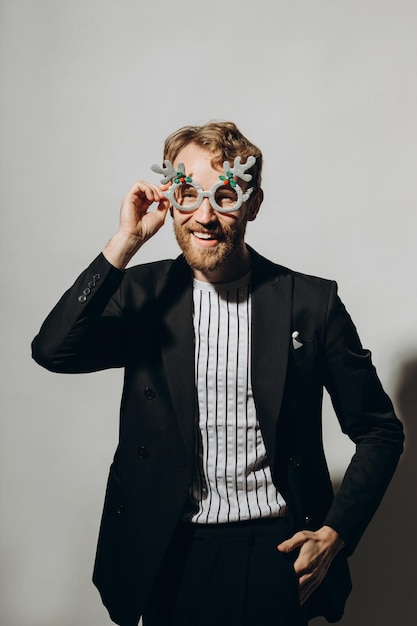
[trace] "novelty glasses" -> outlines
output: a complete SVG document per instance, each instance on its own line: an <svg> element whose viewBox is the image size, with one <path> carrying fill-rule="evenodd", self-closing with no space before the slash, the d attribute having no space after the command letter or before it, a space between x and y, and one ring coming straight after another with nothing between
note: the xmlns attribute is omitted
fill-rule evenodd
<svg viewBox="0 0 417 626"><path fill-rule="evenodd" d="M241 164L241 157L235 157L233 168L228 161L224 161L223 166L226 175L219 175L220 180L211 187L209 191L204 191L198 183L185 174L185 168L183 163L178 163L178 169L175 169L169 160L165 160L163 167L156 165L151 166L152 171L165 175L161 180L162 185L172 181L172 186L163 194L168 199L173 207L185 212L192 212L200 206L204 198L208 198L211 205L215 210L224 213L236 211L247 201L254 188L250 188L244 191L236 181L236 177L248 183L253 177L249 174L244 173L256 163L256 157L249 156L245 164Z"/></svg>

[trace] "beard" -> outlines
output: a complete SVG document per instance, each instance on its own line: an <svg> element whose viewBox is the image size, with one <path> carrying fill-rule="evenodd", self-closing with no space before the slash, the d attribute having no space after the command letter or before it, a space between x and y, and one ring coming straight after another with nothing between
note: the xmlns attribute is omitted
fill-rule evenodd
<svg viewBox="0 0 417 626"><path fill-rule="evenodd" d="M226 225L214 224L205 228L198 224L191 224L181 225L174 221L174 230L177 241L189 266L193 269L203 272L208 272L219 269L232 258L234 254L240 247L243 241L246 228L246 222L242 222L232 228ZM193 232L208 233L218 240L217 246L212 247L200 248L192 242Z"/></svg>

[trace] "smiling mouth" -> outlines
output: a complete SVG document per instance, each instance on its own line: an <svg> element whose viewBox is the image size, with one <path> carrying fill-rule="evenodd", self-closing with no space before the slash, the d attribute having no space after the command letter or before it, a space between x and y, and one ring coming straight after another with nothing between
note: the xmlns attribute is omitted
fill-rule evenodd
<svg viewBox="0 0 417 626"><path fill-rule="evenodd" d="M200 248L213 248L218 246L221 240L220 235L215 233L207 232L195 231L191 231L195 244Z"/></svg>
<svg viewBox="0 0 417 626"><path fill-rule="evenodd" d="M207 240L216 240L219 238L215 235L210 233L193 231L193 235L198 238L200 239Z"/></svg>

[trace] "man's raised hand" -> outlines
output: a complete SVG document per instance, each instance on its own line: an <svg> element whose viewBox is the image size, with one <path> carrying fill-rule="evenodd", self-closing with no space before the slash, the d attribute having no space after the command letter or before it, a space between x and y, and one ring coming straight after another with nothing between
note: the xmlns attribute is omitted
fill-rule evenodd
<svg viewBox="0 0 417 626"><path fill-rule="evenodd" d="M121 205L119 230L109 242L103 252L108 261L120 269L124 269L129 261L142 245L156 233L164 224L167 212L170 204L163 194L169 185L156 186L144 181L138 181L125 196ZM150 207L156 202L156 211L149 211Z"/></svg>

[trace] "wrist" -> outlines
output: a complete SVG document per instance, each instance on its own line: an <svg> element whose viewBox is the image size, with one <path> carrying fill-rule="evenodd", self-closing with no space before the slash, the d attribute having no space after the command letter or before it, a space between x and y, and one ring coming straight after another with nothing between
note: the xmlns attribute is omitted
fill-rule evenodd
<svg viewBox="0 0 417 626"><path fill-rule="evenodd" d="M109 241L103 251L103 255L111 264L119 269L123 270L137 251L138 251L143 244L143 240L134 235L128 234L118 231Z"/></svg>
<svg viewBox="0 0 417 626"><path fill-rule="evenodd" d="M344 541L334 529L329 526L322 526L317 532L320 538L326 541L330 545L334 548L335 552L339 552L344 547L345 543Z"/></svg>

